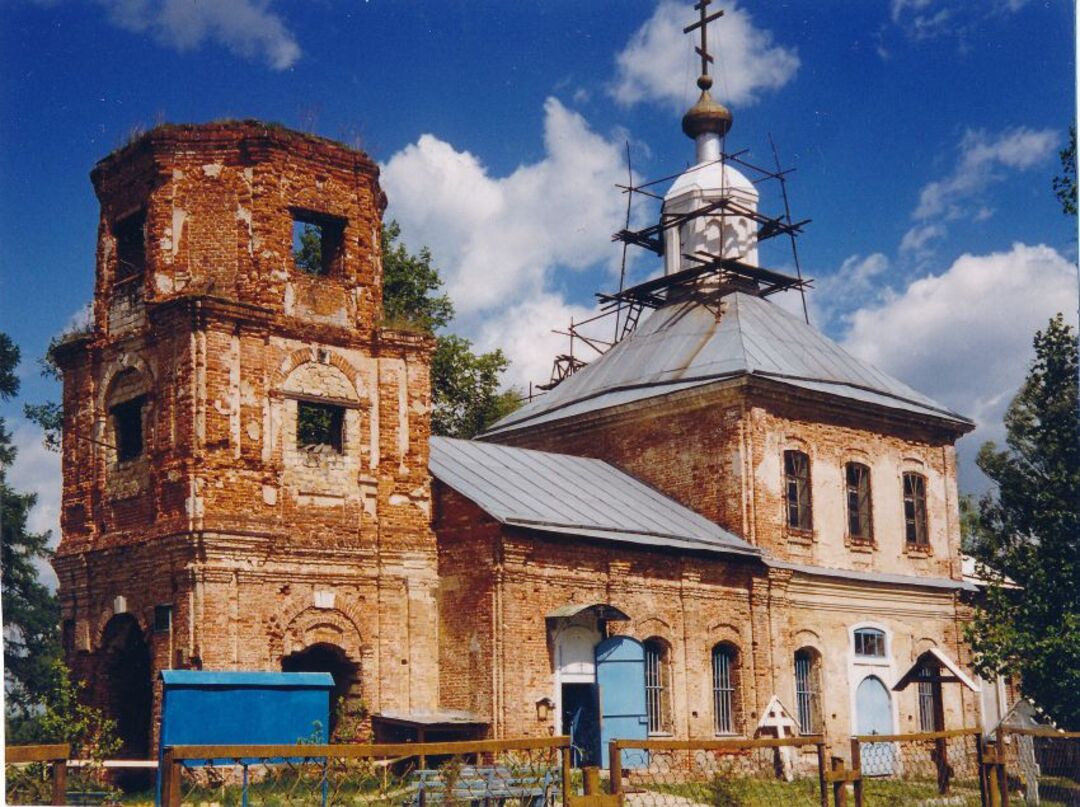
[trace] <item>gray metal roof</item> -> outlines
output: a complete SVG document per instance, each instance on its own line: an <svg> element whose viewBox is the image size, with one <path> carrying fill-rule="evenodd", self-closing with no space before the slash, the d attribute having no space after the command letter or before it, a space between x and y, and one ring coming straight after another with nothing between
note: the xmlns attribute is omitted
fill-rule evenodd
<svg viewBox="0 0 1080 807"><path fill-rule="evenodd" d="M972 422L854 356L798 318L769 301L752 294L736 292L723 297L719 319L708 307L693 301L672 304L654 311L632 334L544 396L539 397L496 423L487 433L493 434L582 414L743 375L759 376L789 385L967 425Z"/></svg>
<svg viewBox="0 0 1080 807"><path fill-rule="evenodd" d="M866 583L875 583L955 590L976 591L976 586L967 581L948 578L928 577L859 570L837 569L813 565L796 564L768 557L763 560L770 567L790 570L808 575L837 578Z"/></svg>
<svg viewBox="0 0 1080 807"><path fill-rule="evenodd" d="M760 551L732 533L601 460L435 436L430 441L429 469L436 478L473 502L501 523L543 532L601 539L654 547L757 556Z"/></svg>

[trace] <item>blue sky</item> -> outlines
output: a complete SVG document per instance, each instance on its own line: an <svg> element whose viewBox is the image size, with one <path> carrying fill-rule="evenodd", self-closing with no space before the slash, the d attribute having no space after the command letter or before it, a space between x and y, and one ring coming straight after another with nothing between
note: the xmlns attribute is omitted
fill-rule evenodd
<svg viewBox="0 0 1080 807"><path fill-rule="evenodd" d="M691 2L438 2L314 0L6 0L0 30L0 326L23 348L23 398L0 407L22 450L11 479L41 496L37 526L55 524L58 462L40 448L33 428L20 419L22 401L56 397L56 386L38 376L34 360L91 298L97 207L87 175L95 161L154 123L255 117L358 144L384 166L383 184L410 248L430 245L460 312L454 327L486 349L502 346L515 362L506 382L545 381L553 353L566 345L549 331L591 311L594 291L612 289L620 255L609 235L621 226L625 200L612 185L625 179L624 143L628 140L638 177L660 177L683 169L694 153L678 122L695 95L696 58L680 27L694 18ZM809 300L814 324L855 352L980 423L961 444L961 488L984 486L971 462L979 441L1001 437L1000 414L1025 374L1033 332L1060 309L1076 320L1076 228L1061 212L1049 188L1070 122L1075 119L1074 8L1067 0L906 0L799 2L716 2L728 13L710 29L717 58L715 95L735 112L727 147L769 163L768 135L793 173L788 187L796 216L814 220L799 243L802 266L818 283ZM768 265L787 268L791 256L780 240L761 254ZM631 260L631 277L641 279L659 267L644 254ZM762 206L779 213L779 200L766 191ZM633 215L643 223L656 212L642 205Z"/></svg>

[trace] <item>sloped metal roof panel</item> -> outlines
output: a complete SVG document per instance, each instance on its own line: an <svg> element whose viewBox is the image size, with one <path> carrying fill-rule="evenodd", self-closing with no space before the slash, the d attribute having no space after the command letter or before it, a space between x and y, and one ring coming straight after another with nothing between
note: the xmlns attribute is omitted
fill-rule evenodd
<svg viewBox="0 0 1080 807"><path fill-rule="evenodd" d="M891 376L855 357L797 317L757 295L737 292L722 297L720 318L711 309L695 301L676 302L652 312L631 335L548 393L507 416L493 426L490 433L509 431L522 426L569 417L657 395L669 394L677 388L741 374L756 374L806 388L816 384L819 392L967 424L971 422Z"/></svg>
<svg viewBox="0 0 1080 807"><path fill-rule="evenodd" d="M429 469L436 478L473 502L503 524L548 532L598 538L654 546L759 556L759 550L714 523L601 460L435 436L430 441Z"/></svg>

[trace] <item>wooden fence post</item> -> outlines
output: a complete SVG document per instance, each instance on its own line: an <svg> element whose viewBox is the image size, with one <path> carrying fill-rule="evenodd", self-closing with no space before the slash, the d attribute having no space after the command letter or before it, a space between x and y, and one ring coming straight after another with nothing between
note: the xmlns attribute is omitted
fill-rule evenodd
<svg viewBox="0 0 1080 807"><path fill-rule="evenodd" d="M67 759L54 759L51 773L52 779L52 799L51 803L54 805L62 805L66 804Z"/></svg>
<svg viewBox="0 0 1080 807"><path fill-rule="evenodd" d="M851 765L853 778L853 787L855 807L863 807L863 786L861 774L861 749L859 740L854 737L851 741Z"/></svg>
<svg viewBox="0 0 1080 807"><path fill-rule="evenodd" d="M162 797L163 807L181 807L181 762L173 758L173 751L170 747L165 753L163 763L165 767L165 779Z"/></svg>
<svg viewBox="0 0 1080 807"><path fill-rule="evenodd" d="M561 749L562 765L562 795L563 805L569 805L572 794L572 780L571 749L568 745Z"/></svg>
<svg viewBox="0 0 1080 807"><path fill-rule="evenodd" d="M937 781L938 793L941 795L948 795L950 787L950 772L948 760L948 740L945 738L937 738L935 741L935 748L934 755L937 772Z"/></svg>
<svg viewBox="0 0 1080 807"><path fill-rule="evenodd" d="M834 756L832 759L832 770L834 774L841 774L833 783L834 807L846 807L847 803L847 783L842 775L844 771L844 762L842 757Z"/></svg>
<svg viewBox="0 0 1080 807"><path fill-rule="evenodd" d="M609 761L610 793L617 794L621 792L622 765L621 764L621 752L619 749L617 740L611 740L609 744Z"/></svg>
<svg viewBox="0 0 1080 807"><path fill-rule="evenodd" d="M584 794L588 796L600 794L600 787L599 768L594 766L587 766L582 768L583 776L583 784Z"/></svg>
<svg viewBox="0 0 1080 807"><path fill-rule="evenodd" d="M820 801L821 807L829 807L828 802L828 788L826 776L826 746L824 742L819 742L816 746L818 761L818 770Z"/></svg>
<svg viewBox="0 0 1080 807"><path fill-rule="evenodd" d="M1006 766L1006 728L1003 726L998 729L997 738L997 765L1000 793L1000 802L1003 807L1008 807L1010 798L1009 793L1008 778Z"/></svg>

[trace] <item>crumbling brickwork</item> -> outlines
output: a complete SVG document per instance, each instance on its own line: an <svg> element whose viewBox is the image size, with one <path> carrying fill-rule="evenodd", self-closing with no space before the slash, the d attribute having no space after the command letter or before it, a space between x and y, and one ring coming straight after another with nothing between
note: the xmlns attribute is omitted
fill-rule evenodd
<svg viewBox="0 0 1080 807"><path fill-rule="evenodd" d="M356 674L349 690L351 704L371 708L431 708L437 703L436 551L430 520L428 457L431 339L381 327L380 227L383 205L377 167L366 155L323 139L251 122L159 127L100 162L91 175L101 206L93 328L56 351L64 374L63 535L56 560L69 660L108 707L109 667L123 649L102 647L102 639L113 619L134 619L148 647L153 672L170 667L281 670L284 658L316 645L330 645ZM312 273L293 260L296 221L324 223L324 273ZM298 433L299 409L314 405L329 413L339 432L319 445L303 445ZM169 627L161 629L163 605L171 608Z"/></svg>

